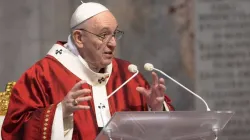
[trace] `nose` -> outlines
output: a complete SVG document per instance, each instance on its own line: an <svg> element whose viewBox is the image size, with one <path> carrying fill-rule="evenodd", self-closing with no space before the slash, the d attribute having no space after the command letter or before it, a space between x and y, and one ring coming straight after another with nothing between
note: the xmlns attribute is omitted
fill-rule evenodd
<svg viewBox="0 0 250 140"><path fill-rule="evenodd" d="M117 45L116 40L114 36L112 36L112 37L107 44L108 47L112 50L114 50L116 46Z"/></svg>

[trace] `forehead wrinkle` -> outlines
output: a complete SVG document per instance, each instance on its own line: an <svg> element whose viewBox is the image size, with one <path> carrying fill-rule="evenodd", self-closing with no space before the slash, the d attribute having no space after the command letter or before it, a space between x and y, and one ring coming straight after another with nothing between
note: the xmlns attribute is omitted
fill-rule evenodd
<svg viewBox="0 0 250 140"><path fill-rule="evenodd" d="M101 29L106 28L110 30L113 30L114 27L114 30L117 26L117 22L114 16L109 12L105 12L101 13L88 20L88 24L90 28L97 31L98 30L100 31Z"/></svg>

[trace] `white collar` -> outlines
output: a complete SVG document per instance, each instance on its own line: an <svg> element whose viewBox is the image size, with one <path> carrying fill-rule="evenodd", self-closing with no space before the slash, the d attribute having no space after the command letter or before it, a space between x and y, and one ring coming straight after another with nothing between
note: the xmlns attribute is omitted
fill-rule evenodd
<svg viewBox="0 0 250 140"><path fill-rule="evenodd" d="M112 63L108 65L105 69L105 73L97 73L91 70L88 65L86 61L80 56L78 51L71 39L69 35L68 39L68 43L64 44L64 47L58 44L55 44L48 53L48 55L50 55L57 59L61 64L81 79L87 81L90 85L94 85L105 84L107 83L112 71ZM57 50L62 50L61 53L56 53L59 51Z"/></svg>
<svg viewBox="0 0 250 140"><path fill-rule="evenodd" d="M80 55L76 47L71 38L71 35L68 36L67 45L64 47L67 47L71 52L77 56Z"/></svg>

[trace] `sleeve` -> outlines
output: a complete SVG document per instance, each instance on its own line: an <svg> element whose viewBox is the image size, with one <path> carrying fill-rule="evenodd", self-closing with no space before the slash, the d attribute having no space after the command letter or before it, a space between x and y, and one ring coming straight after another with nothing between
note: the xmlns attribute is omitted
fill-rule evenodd
<svg viewBox="0 0 250 140"><path fill-rule="evenodd" d="M166 95L165 96L165 100L163 104L164 108L163 112L164 111L174 111L175 110L171 103L171 99Z"/></svg>
<svg viewBox="0 0 250 140"><path fill-rule="evenodd" d="M2 138L4 140L20 140L24 139L35 140L42 140L51 139L52 126L54 119L55 112L57 108L57 103L51 103L51 99L48 94L49 86L46 82L45 77L41 74L41 70L37 69L33 67L23 74L21 78L17 82L13 88L11 94L7 113L4 120L1 132Z"/></svg>

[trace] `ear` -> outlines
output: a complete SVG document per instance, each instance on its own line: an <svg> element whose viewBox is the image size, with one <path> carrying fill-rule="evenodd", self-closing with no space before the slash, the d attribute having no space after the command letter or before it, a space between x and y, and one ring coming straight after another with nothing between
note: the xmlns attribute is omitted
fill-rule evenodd
<svg viewBox="0 0 250 140"><path fill-rule="evenodd" d="M82 35L81 31L77 30L74 30L72 34L72 37L75 44L78 48L83 48L83 44Z"/></svg>

